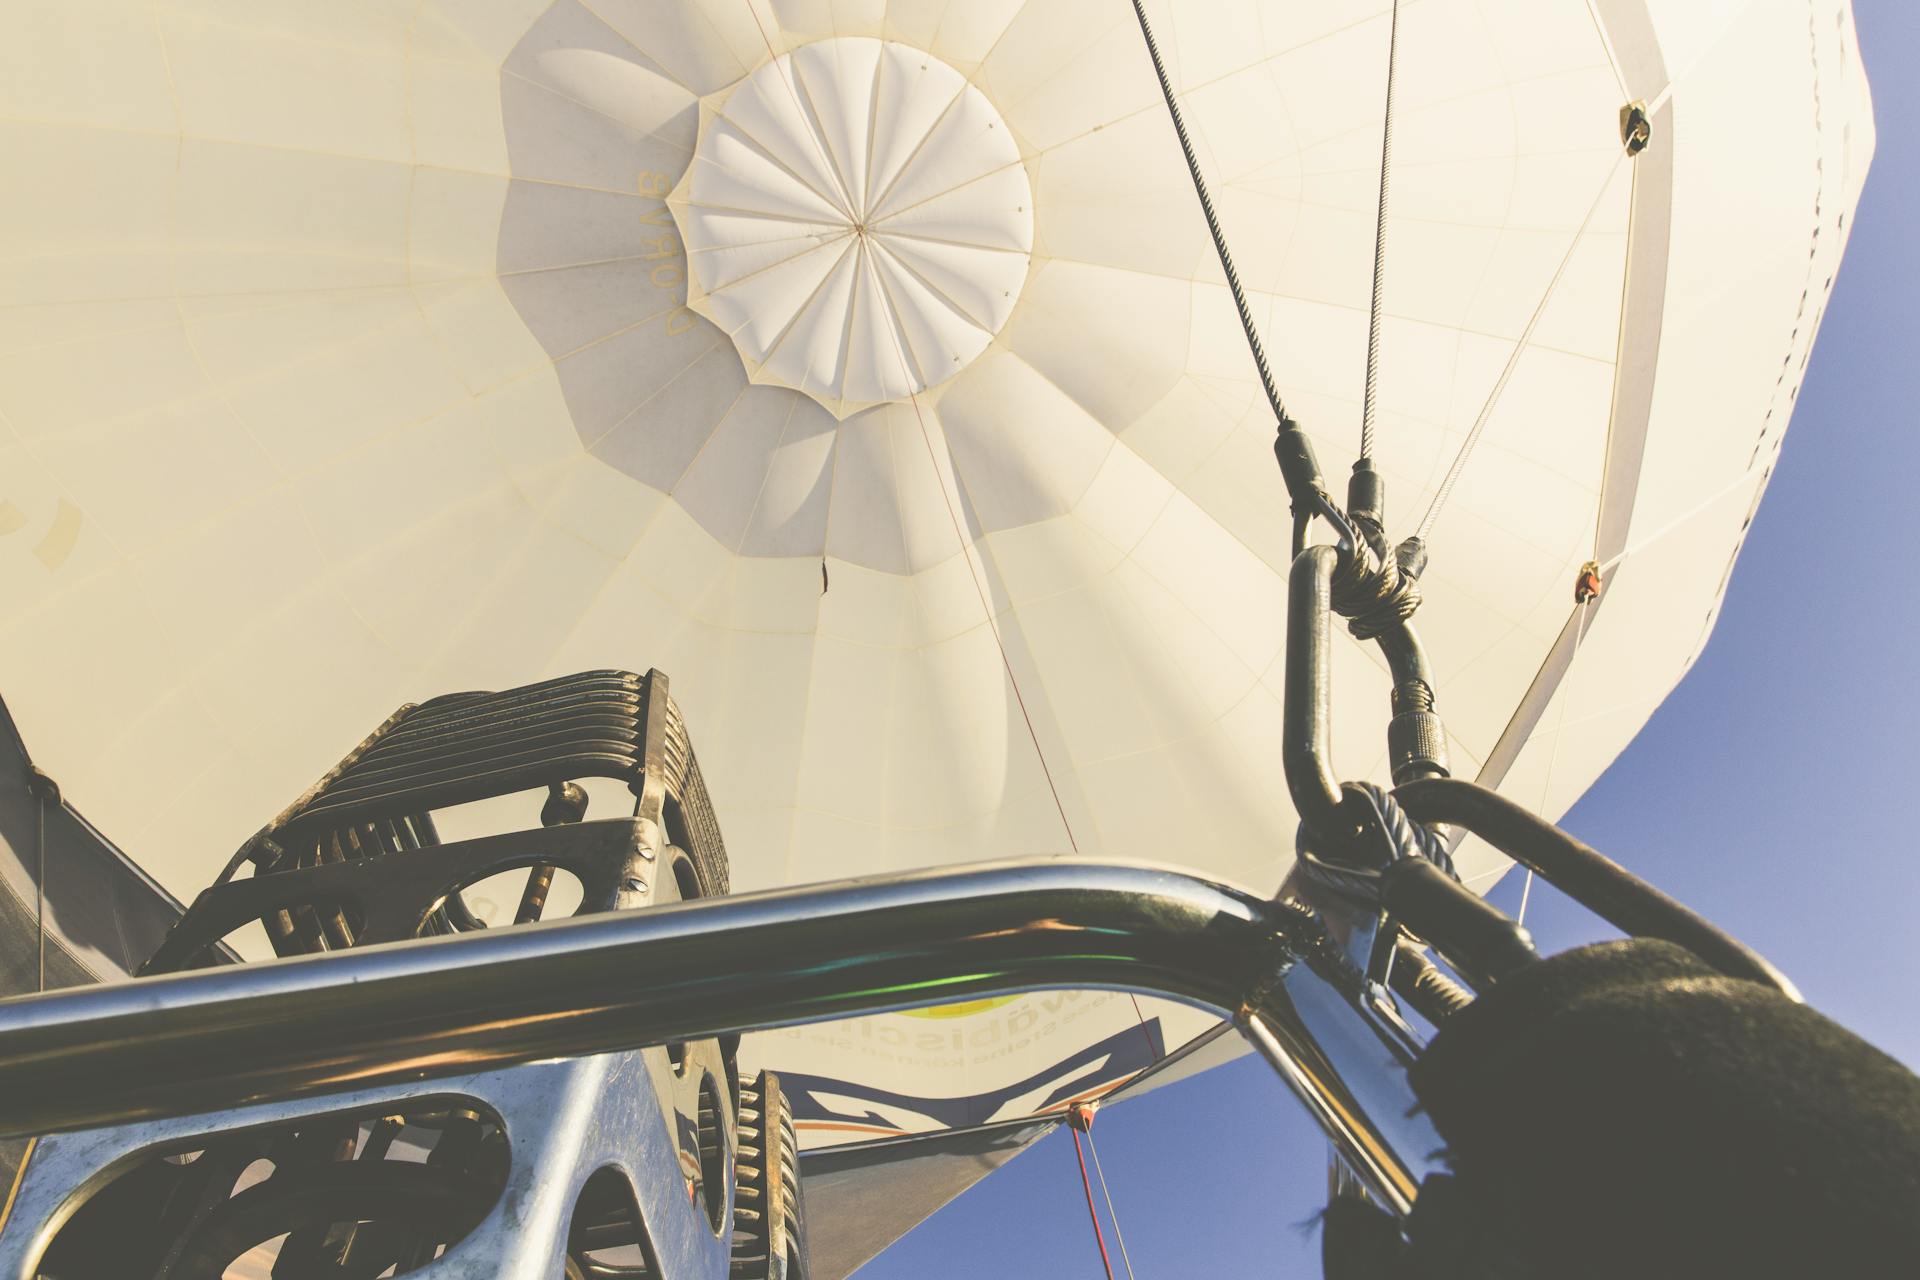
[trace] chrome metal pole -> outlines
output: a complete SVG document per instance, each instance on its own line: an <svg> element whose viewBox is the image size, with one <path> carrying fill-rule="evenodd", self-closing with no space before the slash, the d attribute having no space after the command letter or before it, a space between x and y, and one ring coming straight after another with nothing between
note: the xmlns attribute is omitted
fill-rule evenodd
<svg viewBox="0 0 1920 1280"><path fill-rule="evenodd" d="M1246 892L1169 870L1050 861L1004 864L813 886L131 981L0 1002L0 1135L29 1135L103 1126L459 1074L508 1065L1038 989L1127 989L1209 1006L1234 1016L1387 1205L1406 1210L1437 1142L1417 1117L1390 1039L1373 1034L1337 969L1295 958L1333 954L1309 917Z"/></svg>

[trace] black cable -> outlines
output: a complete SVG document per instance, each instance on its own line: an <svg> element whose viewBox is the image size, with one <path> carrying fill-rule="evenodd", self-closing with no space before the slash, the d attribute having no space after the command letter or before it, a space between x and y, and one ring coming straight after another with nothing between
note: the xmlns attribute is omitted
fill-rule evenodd
<svg viewBox="0 0 1920 1280"><path fill-rule="evenodd" d="M1187 132L1150 25L1141 0L1132 0L1133 7L1215 248L1235 304L1244 333L1264 390L1277 421L1285 421L1288 416L1275 384L1233 261Z"/></svg>

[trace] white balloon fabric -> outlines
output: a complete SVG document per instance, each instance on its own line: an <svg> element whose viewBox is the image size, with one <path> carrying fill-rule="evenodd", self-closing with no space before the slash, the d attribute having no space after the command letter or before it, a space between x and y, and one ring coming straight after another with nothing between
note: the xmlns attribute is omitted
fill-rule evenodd
<svg viewBox="0 0 1920 1280"><path fill-rule="evenodd" d="M0 688L64 792L177 893L190 897L238 844L402 702L595 667L662 668L688 715L742 889L1020 854L1153 859L1270 889L1290 866L1295 821L1279 771L1288 509L1270 453L1273 428L1128 2L1096 0L12 0L0 16L0 488ZM1410 532L1487 404L1486 428L1435 528L1421 616L1456 769L1557 816L1621 749L1698 654L1782 438L1872 152L1871 110L1846 0L1405 0L1402 9L1378 424L1393 535ZM1156 0L1148 6L1286 401L1339 476L1358 442L1390 0ZM810 1143L977 1124L1100 1093L1209 1025L1201 1013L1122 995L1070 993L777 1033L748 1049L794 1081ZM1348 778L1383 776L1387 678L1374 652L1342 642L1335 667L1336 769ZM1571 587L1589 559L1607 570L1600 601L1576 610ZM1642 104L1651 144L1625 155L1622 111ZM1468 847L1465 872L1485 886L1505 864Z"/></svg>
<svg viewBox="0 0 1920 1280"><path fill-rule="evenodd" d="M1033 236L1032 191L1013 138L982 93L950 66L909 45L866 37L835 37L807 44L764 65L738 85L703 103L703 125L692 160L670 200L689 263L689 305L730 335L752 380L796 388L821 402L837 418L912 395L953 376L984 350L1010 316L1029 270Z"/></svg>

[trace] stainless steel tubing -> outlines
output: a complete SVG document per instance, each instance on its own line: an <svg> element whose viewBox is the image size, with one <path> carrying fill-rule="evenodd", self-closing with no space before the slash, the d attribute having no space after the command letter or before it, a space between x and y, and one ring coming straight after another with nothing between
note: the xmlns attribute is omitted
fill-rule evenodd
<svg viewBox="0 0 1920 1280"><path fill-rule="evenodd" d="M1050 861L996 864L883 879L863 879L131 981L0 1002L0 1135L30 1135L139 1121L464 1073L507 1065L1037 989L1124 989L1179 999L1227 1012L1265 1053L1383 1203L1404 1213L1438 1145L1405 1084L1406 1049L1363 1016L1358 977L1302 911L1171 870Z"/></svg>

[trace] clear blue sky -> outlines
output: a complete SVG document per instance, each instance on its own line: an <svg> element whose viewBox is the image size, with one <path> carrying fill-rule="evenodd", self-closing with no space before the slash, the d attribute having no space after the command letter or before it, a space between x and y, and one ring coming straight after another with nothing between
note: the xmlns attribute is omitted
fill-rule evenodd
<svg viewBox="0 0 1920 1280"><path fill-rule="evenodd" d="M1718 628L1699 663L1632 745L1566 819L1571 830L1749 940L1795 978L1811 1002L1911 1065L1920 1066L1920 985L1913 982L1920 779L1920 556L1914 549L1913 513L1920 476L1920 247L1912 199L1920 187L1920 5L1911 0L1854 0L1861 40L1875 95L1880 144L1848 254L1779 465L1734 574ZM1320 1276L1313 1217L1325 1199L1325 1143L1263 1063L1247 1060L1104 1111L1095 1131L1138 1280L1221 1274L1303 1280ZM986 1277L1098 1280L1102 1275L1067 1134L1046 1138L859 1271L859 1280L977 1280ZM1527 921L1547 951L1606 936L1580 909L1536 885ZM1513 875L1493 895L1511 911L1518 897Z"/></svg>

